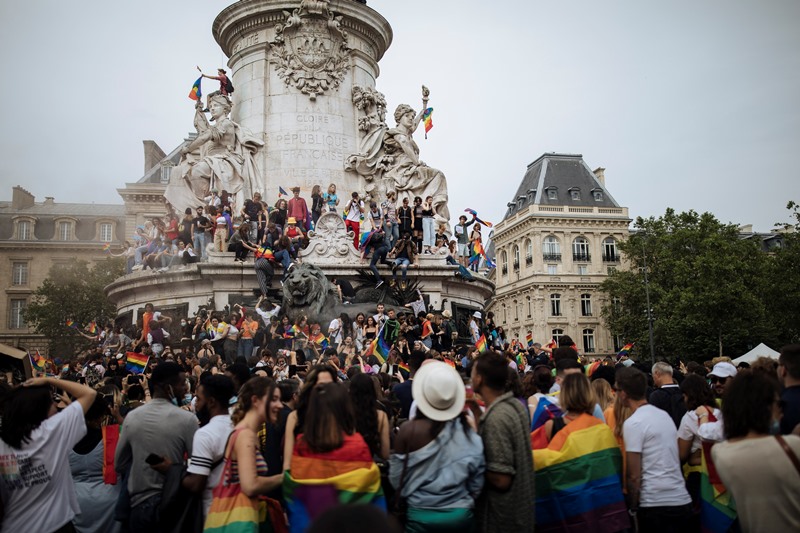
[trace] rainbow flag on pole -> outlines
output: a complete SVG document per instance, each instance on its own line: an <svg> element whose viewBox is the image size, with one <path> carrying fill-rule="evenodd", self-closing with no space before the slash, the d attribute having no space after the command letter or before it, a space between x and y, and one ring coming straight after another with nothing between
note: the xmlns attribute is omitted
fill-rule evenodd
<svg viewBox="0 0 800 533"><path fill-rule="evenodd" d="M618 353L618 359L624 356L628 356L635 343L627 343Z"/></svg>
<svg viewBox="0 0 800 533"><path fill-rule="evenodd" d="M526 335L527 348L532 348L534 343L533 342L533 337L531 332L529 332Z"/></svg>
<svg viewBox="0 0 800 533"><path fill-rule="evenodd" d="M430 108L425 109L423 113L423 118L425 133L425 138L427 138L427 133L431 130L433 126L432 119L433 107L428 107Z"/></svg>
<svg viewBox="0 0 800 533"><path fill-rule="evenodd" d="M479 352L479 353L483 353L487 351L488 347L487 341L485 335L482 334L480 338L478 340L475 345Z"/></svg>
<svg viewBox="0 0 800 533"><path fill-rule="evenodd" d="M386 358L389 354L391 348L387 342L383 335L383 328L370 345L365 354L365 356L373 355L378 359L381 364L385 363Z"/></svg>
<svg viewBox="0 0 800 533"><path fill-rule="evenodd" d="M201 84L202 76L196 80L192 86L188 95L189 98L195 101L199 101L202 95L201 88Z"/></svg>
<svg viewBox="0 0 800 533"><path fill-rule="evenodd" d="M149 361L149 357L143 354L134 352L126 352L126 369L135 374L142 374L147 366Z"/></svg>
<svg viewBox="0 0 800 533"><path fill-rule="evenodd" d="M583 414L560 430L545 447L537 447L542 441L535 442L537 433L545 431L543 427L532 434L532 441L536 489L536 520L537 532L590 531L601 533L610 533L624 530L631 527L621 483L622 461L620 449L611 429L599 420L588 414Z"/></svg>
<svg viewBox="0 0 800 533"><path fill-rule="evenodd" d="M340 505L373 505L386 512L386 502L381 486L380 471L373 460L367 444L358 432L352 435L345 435L343 445L339 448L330 452L318 454L308 449L300 436L294 450L291 461L291 468L285 472L282 486L290 525L290 531L299 533L307 530L312 521L328 509Z"/></svg>
<svg viewBox="0 0 800 533"><path fill-rule="evenodd" d="M47 362L47 358L41 356L37 348L35 356L29 355L31 361L37 370L44 371L46 368Z"/></svg>

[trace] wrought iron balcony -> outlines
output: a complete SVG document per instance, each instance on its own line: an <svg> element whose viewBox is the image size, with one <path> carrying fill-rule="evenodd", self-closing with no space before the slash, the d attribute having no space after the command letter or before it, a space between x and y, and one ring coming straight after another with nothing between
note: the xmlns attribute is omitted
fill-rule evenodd
<svg viewBox="0 0 800 533"><path fill-rule="evenodd" d="M578 262L590 262L591 260L591 254L587 252L588 253L573 253L573 261Z"/></svg>
<svg viewBox="0 0 800 533"><path fill-rule="evenodd" d="M608 263L616 263L620 262L620 258L619 254L603 254L602 258L603 262Z"/></svg>
<svg viewBox="0 0 800 533"><path fill-rule="evenodd" d="M543 253L543 260L546 262L560 262L561 260L561 254L559 253Z"/></svg>

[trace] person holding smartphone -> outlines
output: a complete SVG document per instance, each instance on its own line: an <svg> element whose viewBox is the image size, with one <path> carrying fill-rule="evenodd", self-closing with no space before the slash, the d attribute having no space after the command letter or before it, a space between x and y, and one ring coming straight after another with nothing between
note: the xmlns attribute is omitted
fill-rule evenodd
<svg viewBox="0 0 800 533"><path fill-rule="evenodd" d="M353 192L344 212L345 223L348 230L354 232L354 248L358 249L359 245L360 229L360 224L363 217L363 212L365 207L364 202L360 200L358 192Z"/></svg>

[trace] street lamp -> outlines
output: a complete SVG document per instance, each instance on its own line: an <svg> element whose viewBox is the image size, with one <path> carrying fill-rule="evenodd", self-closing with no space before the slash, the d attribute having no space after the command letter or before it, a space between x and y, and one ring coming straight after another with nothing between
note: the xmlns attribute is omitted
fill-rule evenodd
<svg viewBox="0 0 800 533"><path fill-rule="evenodd" d="M645 244L643 239L642 243L643 253L644 277L644 281L646 293L646 304L647 308L646 311L647 315L651 361L651 366L655 364L654 344L653 325L653 316L650 302L649 287L647 268Z"/></svg>

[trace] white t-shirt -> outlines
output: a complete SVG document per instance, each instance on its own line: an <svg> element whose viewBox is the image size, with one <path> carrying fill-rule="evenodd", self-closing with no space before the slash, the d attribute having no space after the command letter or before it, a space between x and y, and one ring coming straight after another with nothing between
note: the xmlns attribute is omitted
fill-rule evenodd
<svg viewBox="0 0 800 533"><path fill-rule="evenodd" d="M677 432L673 420L667 412L649 404L645 404L637 409L624 423L623 430L626 452L642 453L642 465L640 499L640 507L677 506L691 503L691 499L686 489L680 463L677 442Z"/></svg>
<svg viewBox="0 0 800 533"><path fill-rule="evenodd" d="M696 452L701 446L701 438L698 432L699 427L698 418L695 411L689 410L683 415L678 431L678 438L687 441L692 441L691 452L692 453ZM716 419L721 419L721 414L718 409L714 409L713 413Z"/></svg>
<svg viewBox="0 0 800 533"><path fill-rule="evenodd" d="M342 325L339 319L333 319L330 324L328 330L331 337L331 341L335 344L340 344L342 341Z"/></svg>
<svg viewBox="0 0 800 533"><path fill-rule="evenodd" d="M359 201L358 203L361 210L354 208L355 201L351 199L348 203L346 208L348 212L346 216L346 220L356 222L360 222L362 214L364 210L364 201Z"/></svg>
<svg viewBox="0 0 800 533"><path fill-rule="evenodd" d="M54 531L72 520L80 511L70 470L69 454L73 447L85 436L87 431L82 406L76 400L58 414L43 421L39 427L32 431L29 441L23 443L21 449L13 448L0 439L0 495L4 503L5 513L0 532L40 531Z"/></svg>
<svg viewBox="0 0 800 533"><path fill-rule="evenodd" d="M224 457L226 441L233 430L233 424L229 415L216 415L205 426L197 430L194 436L192 455L186 473L207 476L208 478L203 494L204 516L208 514L213 499L212 492L219 482L224 468L224 460L220 460ZM215 468L210 468L218 462Z"/></svg>
<svg viewBox="0 0 800 533"><path fill-rule="evenodd" d="M480 330L478 325L476 321L474 319L469 322L469 328L471 337L473 341L473 342L477 342L478 339L479 341L480 335Z"/></svg>

